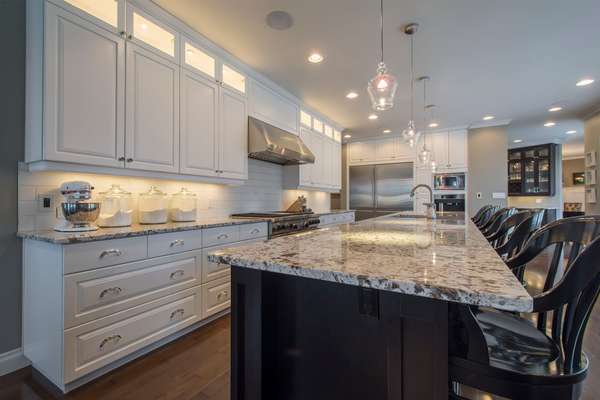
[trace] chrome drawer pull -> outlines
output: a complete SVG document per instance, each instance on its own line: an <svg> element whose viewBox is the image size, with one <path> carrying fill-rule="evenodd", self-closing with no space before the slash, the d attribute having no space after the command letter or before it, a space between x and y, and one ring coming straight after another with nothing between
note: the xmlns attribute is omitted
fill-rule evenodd
<svg viewBox="0 0 600 400"><path fill-rule="evenodd" d="M256 228L255 228L249 233L252 234L260 233L260 229Z"/></svg>
<svg viewBox="0 0 600 400"><path fill-rule="evenodd" d="M122 339L122 336L117 334L118 335L113 335L103 339L99 346L100 351L102 351L107 344L114 341L115 345L116 344Z"/></svg>
<svg viewBox="0 0 600 400"><path fill-rule="evenodd" d="M119 287L112 287L110 288L105 289L99 294L100 299L103 299L105 296L110 294L110 295L114 296L119 295L122 291L123 290Z"/></svg>
<svg viewBox="0 0 600 400"><path fill-rule="evenodd" d="M217 236L217 238L218 240L223 239L227 239L228 237L228 235L226 234L221 234Z"/></svg>
<svg viewBox="0 0 600 400"><path fill-rule="evenodd" d="M225 297L226 299L228 296L228 291L226 290L224 290L220 292L217 295L217 300L220 300Z"/></svg>
<svg viewBox="0 0 600 400"><path fill-rule="evenodd" d="M185 271L180 269L175 271L170 274L170 278L171 280L176 278L183 277L185 275Z"/></svg>
<svg viewBox="0 0 600 400"><path fill-rule="evenodd" d="M178 315L183 316L185 314L185 310L181 308L172 312L170 316L170 320L172 320Z"/></svg>
<svg viewBox="0 0 600 400"><path fill-rule="evenodd" d="M175 240L170 243L170 247L182 246L186 244L185 243L184 240L176 239L178 240Z"/></svg>
<svg viewBox="0 0 600 400"><path fill-rule="evenodd" d="M99 258L102 259L105 257L112 256L121 256L122 254L121 250L117 249L109 249L101 252Z"/></svg>

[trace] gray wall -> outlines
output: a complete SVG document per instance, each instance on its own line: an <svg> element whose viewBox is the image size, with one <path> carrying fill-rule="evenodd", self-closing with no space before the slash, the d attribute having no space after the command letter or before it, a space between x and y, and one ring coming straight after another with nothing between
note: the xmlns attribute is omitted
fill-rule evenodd
<svg viewBox="0 0 600 400"><path fill-rule="evenodd" d="M468 194L467 196L469 215L473 215L483 206L489 204L495 204L501 206L506 206L506 199L492 199L492 192L500 192L507 193L507 134L505 125L500 127L493 127L470 129L468 133L468 161L469 165L468 188ZM476 193L482 192L482 198L477 200Z"/></svg>
<svg viewBox="0 0 600 400"><path fill-rule="evenodd" d="M563 182L563 187L569 187L574 186L573 181L573 173L581 172L585 172L585 163L583 158L579 158L577 159L570 159L562 161L563 175L562 184Z"/></svg>
<svg viewBox="0 0 600 400"><path fill-rule="evenodd" d="M599 167L600 145L600 113L587 119L584 124L584 142L585 152L596 151L596 162L597 166L595 167L597 175L596 180L600 179ZM596 203L586 203L586 214L600 214L600 193L598 189L600 185L596 184L595 188L596 192Z"/></svg>
<svg viewBox="0 0 600 400"><path fill-rule="evenodd" d="M0 304L0 315L2 319L2 328L0 328L0 354L21 346L21 243L16 237L18 212L17 207L18 196L17 181L17 164L24 156L24 135L25 57L25 0L0 0L0 47L4 55L2 62L0 105L1 114L0 123L1 134L0 139Z"/></svg>

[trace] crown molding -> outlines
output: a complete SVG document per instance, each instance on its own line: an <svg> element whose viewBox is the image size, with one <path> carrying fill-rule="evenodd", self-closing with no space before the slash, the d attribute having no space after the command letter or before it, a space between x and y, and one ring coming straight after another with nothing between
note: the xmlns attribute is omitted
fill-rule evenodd
<svg viewBox="0 0 600 400"><path fill-rule="evenodd" d="M474 129L492 127L509 125L512 121L512 119L506 119L504 120L499 120L483 121L471 124L468 127L468 129Z"/></svg>

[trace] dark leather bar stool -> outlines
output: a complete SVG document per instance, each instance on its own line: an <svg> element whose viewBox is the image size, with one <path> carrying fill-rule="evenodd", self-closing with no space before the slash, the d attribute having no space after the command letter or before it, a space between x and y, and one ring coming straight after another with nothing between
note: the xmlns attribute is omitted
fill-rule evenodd
<svg viewBox="0 0 600 400"><path fill-rule="evenodd" d="M485 206L481 207L471 219L474 223L477 223L485 212L487 210L494 206L490 205L483 205Z"/></svg>
<svg viewBox="0 0 600 400"><path fill-rule="evenodd" d="M499 207L497 206L492 206L484 212L480 218L476 223L476 226L481 229L481 227L488 223L489 221L499 209Z"/></svg>
<svg viewBox="0 0 600 400"><path fill-rule="evenodd" d="M514 270L523 268L546 249L554 246L555 251L551 261L543 292L534 296L533 313L537 315L537 326L525 318L509 313L497 312L461 305L454 305L452 310L453 322L449 368L450 382L463 384L486 392L516 400L576 400L580 396L582 384L587 374L589 361L582 349L583 338L591 312L600 292L600 217L574 217L553 222L535 232L521 251L506 263ZM567 245L569 249L564 274L559 273L563 251ZM461 398L452 388L450 398Z"/></svg>
<svg viewBox="0 0 600 400"><path fill-rule="evenodd" d="M545 210L533 211L524 221L517 225L507 240L502 243L496 245L495 250L504 260L510 259L519 252L533 233L540 229L544 216Z"/></svg>
<svg viewBox="0 0 600 400"><path fill-rule="evenodd" d="M534 213L528 210L526 211L520 211L508 217L503 219L500 225L497 230L490 234L486 235L486 238L494 248L498 247L500 245L505 243L509 239L515 228L523 222Z"/></svg>
<svg viewBox="0 0 600 400"><path fill-rule="evenodd" d="M481 227L480 229L483 235L487 236L495 232L507 218L517 213L517 208L502 208L496 212L488 222L488 223Z"/></svg>

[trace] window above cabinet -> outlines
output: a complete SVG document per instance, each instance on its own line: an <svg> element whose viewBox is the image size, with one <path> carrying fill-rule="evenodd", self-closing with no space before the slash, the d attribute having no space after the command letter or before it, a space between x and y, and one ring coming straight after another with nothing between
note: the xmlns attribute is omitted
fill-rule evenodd
<svg viewBox="0 0 600 400"><path fill-rule="evenodd" d="M323 133L323 122L320 120L316 118L313 118L313 130L320 133Z"/></svg>
<svg viewBox="0 0 600 400"><path fill-rule="evenodd" d="M312 116L306 112L302 110L300 112L300 123L305 126L311 128L312 128Z"/></svg>

